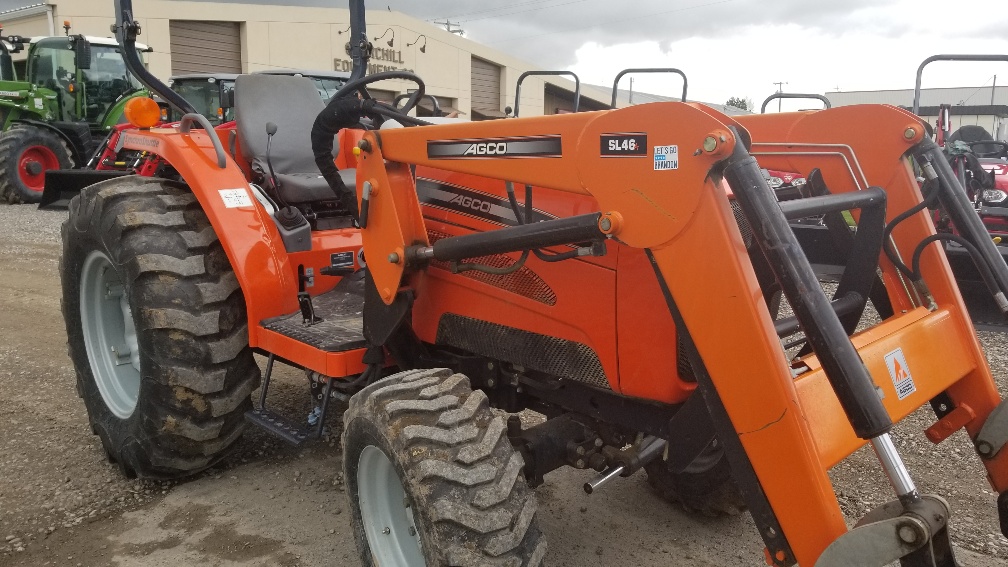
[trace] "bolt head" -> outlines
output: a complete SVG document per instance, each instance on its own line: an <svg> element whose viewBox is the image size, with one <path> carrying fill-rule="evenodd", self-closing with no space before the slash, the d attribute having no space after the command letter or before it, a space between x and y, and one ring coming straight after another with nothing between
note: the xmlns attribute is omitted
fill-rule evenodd
<svg viewBox="0 0 1008 567"><path fill-rule="evenodd" d="M389 535L390 533L390 529L389 527L385 527L382 533L386 535Z"/></svg>
<svg viewBox="0 0 1008 567"><path fill-rule="evenodd" d="M898 528L898 535L901 541L908 544L913 544L917 541L918 535L916 530L909 525L904 524Z"/></svg>
<svg viewBox="0 0 1008 567"><path fill-rule="evenodd" d="M718 141L714 136L707 136L703 142L703 147L704 151L709 152L713 152L717 147Z"/></svg>
<svg viewBox="0 0 1008 567"><path fill-rule="evenodd" d="M983 457L989 457L993 452L993 447L989 443L984 441L981 441L976 444L976 449L978 453Z"/></svg>
<svg viewBox="0 0 1008 567"><path fill-rule="evenodd" d="M904 133L904 135L905 139L909 140L915 137L916 135L916 131L915 129L911 127L907 127Z"/></svg>
<svg viewBox="0 0 1008 567"><path fill-rule="evenodd" d="M400 263L400 257L398 253L394 252L393 252L388 255L388 259L389 263L396 264Z"/></svg>
<svg viewBox="0 0 1008 567"><path fill-rule="evenodd" d="M604 231L607 231L611 229L612 224L610 219L604 216L599 223L599 228Z"/></svg>

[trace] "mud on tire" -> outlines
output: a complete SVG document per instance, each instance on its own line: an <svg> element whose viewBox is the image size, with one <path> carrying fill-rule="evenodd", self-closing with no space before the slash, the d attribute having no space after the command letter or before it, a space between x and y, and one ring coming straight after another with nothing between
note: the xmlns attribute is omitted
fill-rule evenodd
<svg viewBox="0 0 1008 567"><path fill-rule="evenodd" d="M38 181L44 179L44 171L40 175L28 175L20 170L24 153L34 148L38 151L44 152L55 161L52 165L58 165L58 169L71 169L74 165L69 145L55 132L38 127L23 124L14 126L5 132L0 133L0 203L7 202L14 204L39 202L42 196L41 187L32 187L25 183L26 178Z"/></svg>
<svg viewBox="0 0 1008 567"><path fill-rule="evenodd" d="M376 566L389 552L371 547L406 540L406 564L465 566L500 565L533 567L542 564L547 545L536 520L536 499L522 477L523 460L506 438L504 417L491 413L485 393L471 390L468 378L445 369L402 372L372 384L352 398L344 419L344 472L353 513L351 519L363 565ZM371 479L386 474L396 479L406 499L396 507L393 499L390 526L380 521L383 508L368 497L375 494ZM402 532L414 526L419 546L405 538ZM375 457L386 464L374 467ZM407 524L397 521L407 516Z"/></svg>
<svg viewBox="0 0 1008 567"><path fill-rule="evenodd" d="M215 233L194 196L184 187L157 179L124 177L89 186L71 201L69 219L62 225L63 251L60 266L69 351L76 370L78 392L84 400L93 432L99 436L110 461L117 462L126 475L162 479L190 475L215 463L235 444L244 429L244 412L251 407L250 394L259 385L260 373L249 347L244 296Z"/></svg>

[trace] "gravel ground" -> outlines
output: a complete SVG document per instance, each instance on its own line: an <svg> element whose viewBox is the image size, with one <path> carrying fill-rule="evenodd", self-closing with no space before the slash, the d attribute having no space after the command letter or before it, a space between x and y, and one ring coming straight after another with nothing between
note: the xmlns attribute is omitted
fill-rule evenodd
<svg viewBox="0 0 1008 567"><path fill-rule="evenodd" d="M76 396L59 307L59 226L67 213L38 211L32 206L0 206L0 237L5 243L0 264L0 565L287 565L354 564L356 555L344 512L347 506L339 469L339 449L334 440L299 452L291 450L252 430L226 462L185 483L152 483L125 479L106 461L97 439L89 431L83 405ZM570 470L553 472L539 491L540 520L550 542L552 565L638 564L762 565L761 544L748 515L718 519L693 517L652 497L641 474L614 484L588 498L579 490L588 473ZM922 490L943 495L953 504L953 535L963 566L1005 565L1008 542L998 531L994 497L966 436L960 432L941 445L933 445L919 432L934 420L923 408L898 426L893 438ZM891 492L871 452L862 450L831 471L842 508L851 522L890 497ZM284 412L305 412L307 401L300 373L283 370L271 392L271 402ZM1002 334L979 334L1002 391L1008 393L1008 351Z"/></svg>

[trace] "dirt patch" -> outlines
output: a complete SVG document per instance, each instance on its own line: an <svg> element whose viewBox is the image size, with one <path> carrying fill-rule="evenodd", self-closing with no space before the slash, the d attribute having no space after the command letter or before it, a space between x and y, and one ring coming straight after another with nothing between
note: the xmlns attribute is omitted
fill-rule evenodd
<svg viewBox="0 0 1008 567"><path fill-rule="evenodd" d="M59 248L53 239L65 214L40 213L29 206L0 207L0 227L9 223L8 216L23 215L35 222L36 231L8 241L0 262L0 566L59 566L174 567L179 565L272 566L356 565L357 559L335 438L299 452L253 430L243 438L234 454L217 467L183 483L153 483L124 479L115 466L108 463L97 437L91 433L66 350L57 268ZM655 498L641 475L617 481L589 497L580 490L589 473L566 470L550 474L538 492L540 521L549 543L549 562L556 567L611 564L725 566L762 566L762 544L748 515L723 518L697 518ZM965 436L959 433L940 445L931 445L920 432L932 419L923 409L898 426L894 438L922 490L945 495L953 506L952 530L962 566L1003 566L1008 554L1008 542L998 533L993 494ZM870 451L861 451L831 471L843 510L852 521L892 494ZM271 390L270 403L284 413L308 412L308 388L301 373L281 369ZM1008 392L1006 336L984 333L981 337L1003 392Z"/></svg>

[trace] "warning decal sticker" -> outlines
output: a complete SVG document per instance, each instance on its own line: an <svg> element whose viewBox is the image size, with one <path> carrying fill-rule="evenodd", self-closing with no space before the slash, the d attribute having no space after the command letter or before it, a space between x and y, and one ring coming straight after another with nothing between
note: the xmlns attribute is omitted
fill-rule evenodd
<svg viewBox="0 0 1008 567"><path fill-rule="evenodd" d="M222 189L218 191L226 208L234 208L252 206L252 202L247 192L244 188L239 188L235 189Z"/></svg>
<svg viewBox="0 0 1008 567"><path fill-rule="evenodd" d="M916 388L905 357L901 348L898 348L885 355L885 361L890 375L896 390L898 399L902 400L916 391Z"/></svg>
<svg viewBox="0 0 1008 567"><path fill-rule="evenodd" d="M665 170L673 170L678 169L678 145L669 145L665 146L654 146L654 171Z"/></svg>

